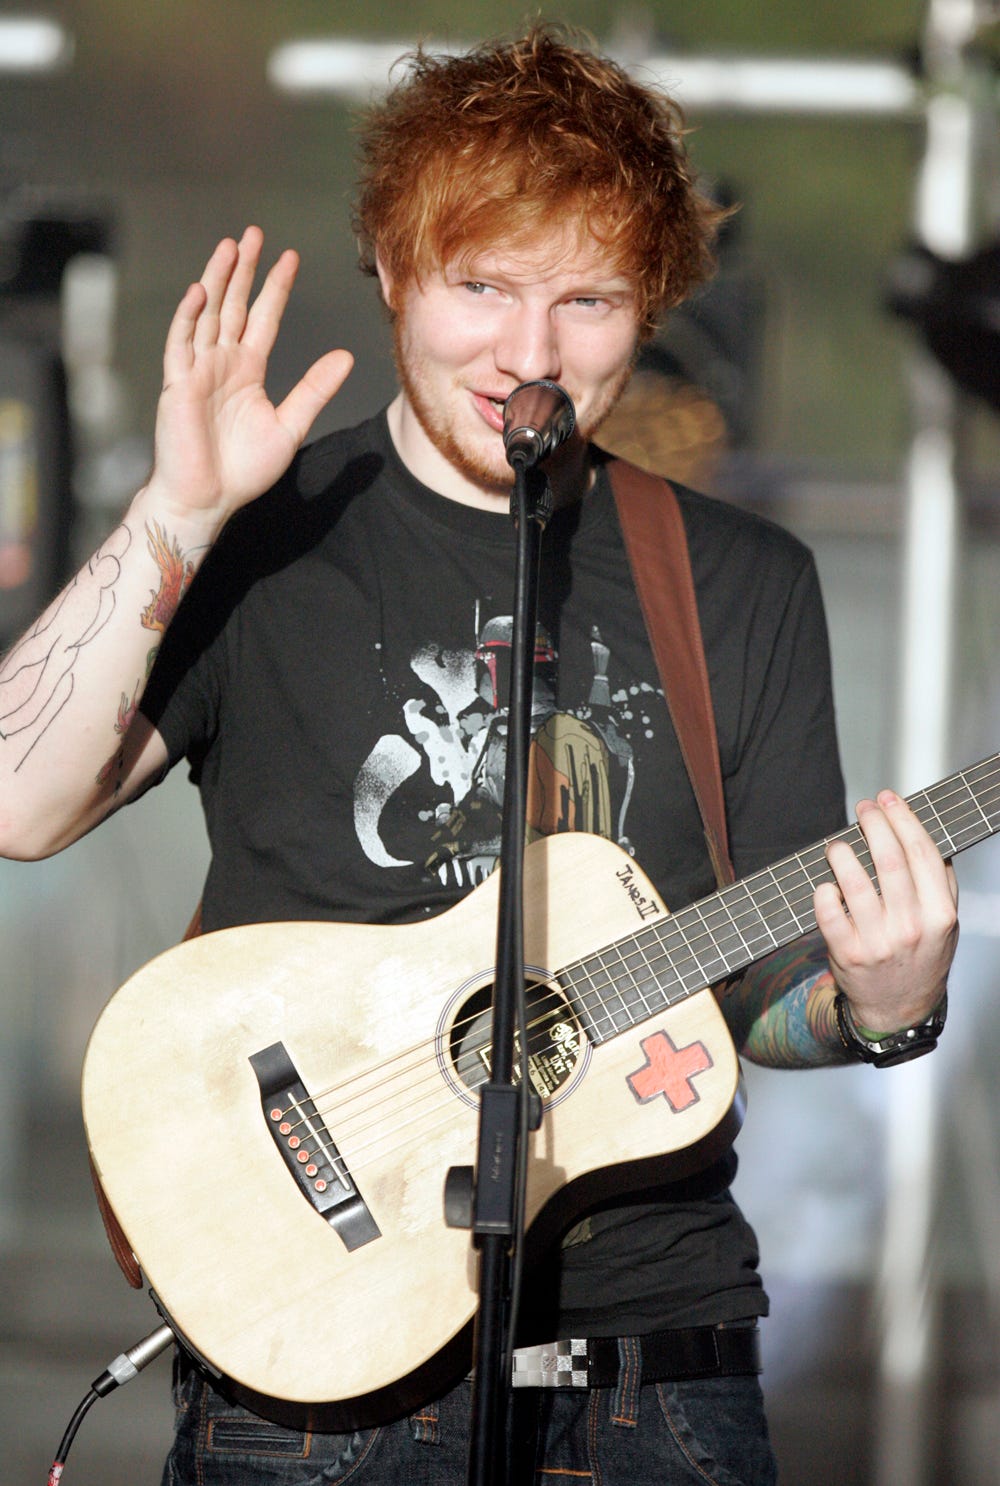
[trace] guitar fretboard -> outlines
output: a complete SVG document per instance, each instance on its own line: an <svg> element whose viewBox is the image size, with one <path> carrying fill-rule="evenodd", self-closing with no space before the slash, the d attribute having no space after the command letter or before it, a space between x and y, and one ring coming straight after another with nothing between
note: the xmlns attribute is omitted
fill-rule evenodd
<svg viewBox="0 0 1000 1486"><path fill-rule="evenodd" d="M830 841L843 840L852 846L874 882L876 877L861 828L855 824L736 883L561 970L558 979L592 1042L601 1043L686 997L730 977L771 952L816 928L812 897L818 884L834 880L825 853ZM910 797L908 802L943 856L950 857L1000 830L1000 753Z"/></svg>

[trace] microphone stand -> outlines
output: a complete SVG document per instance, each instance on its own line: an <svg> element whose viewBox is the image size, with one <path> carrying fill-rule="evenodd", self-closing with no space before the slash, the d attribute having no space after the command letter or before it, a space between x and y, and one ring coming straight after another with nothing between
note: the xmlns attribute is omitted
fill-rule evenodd
<svg viewBox="0 0 1000 1486"><path fill-rule="evenodd" d="M474 1348L474 1374L468 1486L496 1486L509 1479L510 1452L506 1447L514 1326L511 1279L520 1257L517 1250L523 1218L528 1132L540 1122L541 1106L530 1085L525 1004L523 928L523 855L525 835L528 755L531 737L533 664L537 624L539 562L542 533L553 508L549 480L526 455L511 455L516 480L511 503L517 539L506 766L502 819L496 969L492 1015L492 1049L489 1081L480 1091L480 1122L471 1224L480 1253L479 1300ZM520 1082L515 1084L515 1026L520 1029Z"/></svg>

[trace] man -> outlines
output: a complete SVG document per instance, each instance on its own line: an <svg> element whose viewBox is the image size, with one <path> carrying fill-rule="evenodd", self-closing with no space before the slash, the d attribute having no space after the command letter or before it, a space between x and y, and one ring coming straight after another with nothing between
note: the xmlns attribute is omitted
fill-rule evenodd
<svg viewBox="0 0 1000 1486"><path fill-rule="evenodd" d="M700 823L663 700L600 456L589 441L624 389L639 344L661 314L708 274L717 212L690 178L676 109L613 66L540 27L521 40L449 60L422 56L368 122L358 220L363 256L392 318L401 391L383 414L299 452L315 417L350 372L346 351L324 355L276 409L264 393L265 370L296 271L295 254L281 255L251 306L261 232L222 242L179 306L167 339L152 475L116 531L0 669L0 849L12 857L43 857L76 839L186 756L202 794L213 853L202 904L204 929L286 918L410 922L449 907L495 865L499 678L512 603L511 477L501 438L504 399L522 382L549 377L573 397L580 431L547 462L557 506L543 543L535 719L550 773L568 782L530 824L541 832L583 823L625 844L675 910L715 886ZM583 1215L551 1256L529 1312L536 1330L547 1300L553 1337L619 1338L615 1386L526 1392L538 1449L518 1479L770 1482L774 1471L749 1337L766 1308L753 1237L727 1191L736 1164L730 1153L696 1176ZM686 491L680 494L712 686L734 865L741 876L841 827L843 815L823 616L810 555L783 531ZM957 932L954 879L907 805L890 791L857 807L882 895L844 842L828 851L837 880L816 892L818 933L754 967L724 1003L734 1038L745 1056L781 1067L831 1064L906 1027L933 1043ZM468 1390L464 1383L407 1418L347 1435L296 1434L227 1403L186 1363L178 1374L178 1434L166 1481L465 1480ZM670 1359L720 1331L738 1331L737 1363L690 1379Z"/></svg>

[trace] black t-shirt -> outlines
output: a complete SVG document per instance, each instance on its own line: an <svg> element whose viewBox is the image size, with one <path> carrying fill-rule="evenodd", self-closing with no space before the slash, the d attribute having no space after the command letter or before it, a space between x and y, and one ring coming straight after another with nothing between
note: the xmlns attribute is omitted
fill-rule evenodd
<svg viewBox="0 0 1000 1486"><path fill-rule="evenodd" d="M408 922L450 907L493 869L498 851L515 536L508 515L465 507L420 486L398 459L383 415L305 449L278 487L232 520L197 577L166 637L142 704L174 761L187 756L203 798L212 855L202 906L205 930L257 921L307 919ZM587 829L608 836L632 852L673 909L714 889L696 805L681 760L630 576L610 489L603 470L583 502L555 513L543 540L536 649L529 830ZM781 528L683 489L681 495L716 714L734 863L741 876L841 827L844 801L834 731L825 623L811 554ZM595 1214L573 1230L544 1289L558 1298L561 1335L625 1333L753 1315L765 1310L754 1237L726 1190L736 1163L728 1158L688 1185L666 1188L653 1200Z"/></svg>

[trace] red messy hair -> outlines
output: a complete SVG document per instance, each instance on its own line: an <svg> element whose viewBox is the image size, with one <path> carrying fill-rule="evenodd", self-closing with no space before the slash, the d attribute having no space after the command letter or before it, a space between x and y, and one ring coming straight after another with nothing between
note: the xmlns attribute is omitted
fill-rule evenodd
<svg viewBox="0 0 1000 1486"><path fill-rule="evenodd" d="M406 74L368 115L361 132L362 166L356 220L364 271L376 272L376 253L396 285L405 286L427 272L497 244L521 247L558 221L584 230L606 247L611 265L635 286L640 322L648 333L662 311L678 303L714 270L713 239L724 212L697 188L683 142L684 120L678 105L661 91L640 85L616 63L569 43L560 29L539 24L517 41L487 43L464 55L429 55L420 50L405 58Z"/></svg>

